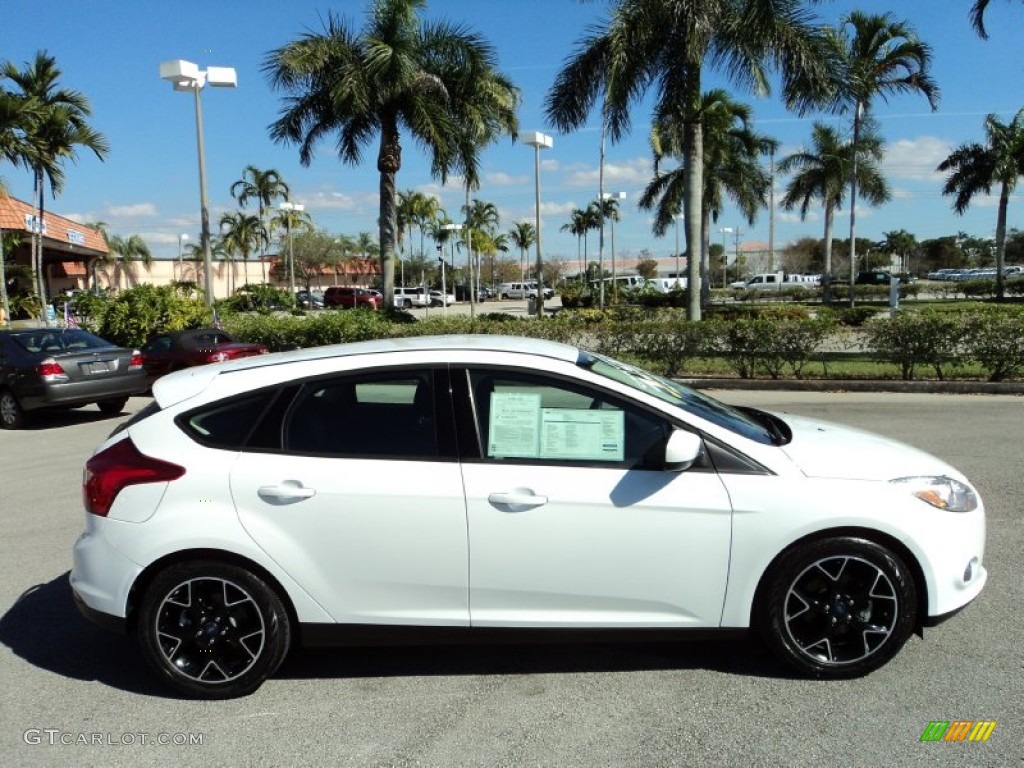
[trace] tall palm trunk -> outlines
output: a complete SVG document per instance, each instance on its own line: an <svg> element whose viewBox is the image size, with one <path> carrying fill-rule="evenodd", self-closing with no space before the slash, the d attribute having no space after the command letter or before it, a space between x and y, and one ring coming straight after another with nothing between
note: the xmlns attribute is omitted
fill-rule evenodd
<svg viewBox="0 0 1024 768"><path fill-rule="evenodd" d="M684 214L684 228L687 250L687 320L692 321L701 321L700 270L701 224L701 212L703 196L703 127L700 117L690 113L684 117L684 160L686 167L684 182L685 209ZM695 96L690 100L690 104L699 104L700 82L691 83L691 92Z"/></svg>
<svg viewBox="0 0 1024 768"><path fill-rule="evenodd" d="M396 176L401 164L401 148L397 126L392 123L383 125L381 129L381 141L377 164L380 175L379 190L380 195L379 212L380 259L385 308L393 306L394 290L394 254L397 225L397 199Z"/></svg>
<svg viewBox="0 0 1024 768"><path fill-rule="evenodd" d="M1002 302L1005 297L1005 282L1004 273L1007 210L1010 193L1009 185L1004 182L1001 186L997 215L996 238L996 300Z"/></svg>
<svg viewBox="0 0 1024 768"><path fill-rule="evenodd" d="M852 309L855 305L856 251L855 231L856 219L857 185L859 141L861 122L862 104L858 101L855 107L854 124L852 147L851 174L850 228L850 241L849 245L850 263L850 286L849 305Z"/></svg>
<svg viewBox="0 0 1024 768"><path fill-rule="evenodd" d="M834 213L835 208L833 203L827 202L825 206L824 219L824 274L823 297L824 303L831 303L832 299L832 287L831 283L832 265L832 249L833 235Z"/></svg>
<svg viewBox="0 0 1024 768"><path fill-rule="evenodd" d="M710 301L712 281L710 271L710 210L705 207L702 212L701 225L701 246L700 251L701 255L700 268L700 302L702 308L706 308L710 305ZM723 249L723 257L726 255Z"/></svg>
<svg viewBox="0 0 1024 768"><path fill-rule="evenodd" d="M42 167L37 167L35 171L34 190L36 195L37 211L37 220L34 224L33 232L31 261L35 285L34 289L40 301L39 318L42 322L46 322L47 318L46 308L45 281L43 271L43 231L45 191Z"/></svg>

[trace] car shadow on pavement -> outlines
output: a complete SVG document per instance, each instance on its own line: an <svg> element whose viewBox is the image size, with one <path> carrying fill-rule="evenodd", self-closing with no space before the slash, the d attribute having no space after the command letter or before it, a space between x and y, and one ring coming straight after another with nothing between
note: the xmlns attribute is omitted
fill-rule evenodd
<svg viewBox="0 0 1024 768"><path fill-rule="evenodd" d="M115 423L128 417L127 408L116 414L103 414L94 406L88 406L81 409L43 409L30 412L30 418L22 429L29 431L38 431L76 425L105 421Z"/></svg>
<svg viewBox="0 0 1024 768"><path fill-rule="evenodd" d="M548 643L402 647L351 647L332 649L294 649L276 674L276 678L291 679L535 674L710 670L734 675L780 679L797 679L755 637L729 640L697 640L678 642L622 642L563 644Z"/></svg>
<svg viewBox="0 0 1024 768"><path fill-rule="evenodd" d="M48 582L32 586L23 593L0 619L0 643L11 649L15 655L36 667L64 677L86 681L96 681L110 687L145 696L174 697L173 692L161 685L155 674L149 669L135 645L130 638L91 625L76 609L66 572Z"/></svg>
<svg viewBox="0 0 1024 768"><path fill-rule="evenodd" d="M492 675L709 670L735 675L784 679L795 677L754 638L727 640L698 640L682 642L622 642L565 644L498 644L418 647L352 647L327 650L294 648L274 677L281 679L313 679L426 676ZM163 685L144 661L133 639L91 625L75 608L67 572L46 583L29 587L0 619L0 641L28 664L67 678L95 682L130 693L161 698L181 698Z"/></svg>

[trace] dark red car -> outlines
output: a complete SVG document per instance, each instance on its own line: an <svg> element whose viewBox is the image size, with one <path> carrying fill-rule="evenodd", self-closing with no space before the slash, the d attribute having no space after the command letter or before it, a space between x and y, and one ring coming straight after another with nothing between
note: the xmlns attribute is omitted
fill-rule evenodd
<svg viewBox="0 0 1024 768"><path fill-rule="evenodd" d="M362 288L346 286L331 286L324 292L324 304L326 308L366 308L377 310L381 309L382 301L377 292Z"/></svg>
<svg viewBox="0 0 1024 768"><path fill-rule="evenodd" d="M269 349L261 344L235 341L226 331L215 329L193 329L159 333L152 336L142 349L143 364L151 382L160 376L183 368L268 353Z"/></svg>

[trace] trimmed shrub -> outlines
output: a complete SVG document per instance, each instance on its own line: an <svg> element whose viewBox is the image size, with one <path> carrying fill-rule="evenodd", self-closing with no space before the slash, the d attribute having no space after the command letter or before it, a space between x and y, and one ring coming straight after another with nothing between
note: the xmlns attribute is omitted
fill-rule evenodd
<svg viewBox="0 0 1024 768"><path fill-rule="evenodd" d="M966 356L981 365L989 376L989 381L1002 381L1020 374L1024 369L1024 309L1018 308L991 307L978 311L968 318L964 344Z"/></svg>
<svg viewBox="0 0 1024 768"><path fill-rule="evenodd" d="M966 335L966 325L961 318L948 313L926 311L917 313L899 313L893 318L875 320L867 324L868 344L874 354L883 360L899 364L903 380L912 380L917 366L931 366L939 380L945 380L947 367L956 362L961 355L961 345Z"/></svg>

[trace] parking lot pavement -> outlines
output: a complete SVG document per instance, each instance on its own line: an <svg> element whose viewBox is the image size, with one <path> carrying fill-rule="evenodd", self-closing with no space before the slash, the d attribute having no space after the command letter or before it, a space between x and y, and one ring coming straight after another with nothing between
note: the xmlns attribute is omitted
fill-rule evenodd
<svg viewBox="0 0 1024 768"><path fill-rule="evenodd" d="M1020 397L813 393L730 391L719 395L732 402L823 418L879 431L936 453L975 480L988 505L988 585L979 599L955 618L911 641L889 665L865 679L825 683L792 678L755 642L698 642L682 645L597 644L573 647L506 647L348 650L294 653L275 677L250 697L220 703L178 700L157 684L132 642L89 625L74 611L67 583L71 548L83 525L80 497L81 466L98 442L119 422L89 408L48 417L28 431L0 432L3 491L0 509L5 525L0 564L0 671L5 689L0 706L0 762L10 766L288 765L295 764L426 766L548 765L553 766L741 765L846 766L1020 765L1024 749L1024 652L1022 642L1020 554L1024 549L1024 473L1019 462L1024 406ZM921 743L930 721L987 720L998 723L986 743ZM132 398L128 412L140 409L148 399Z"/></svg>

